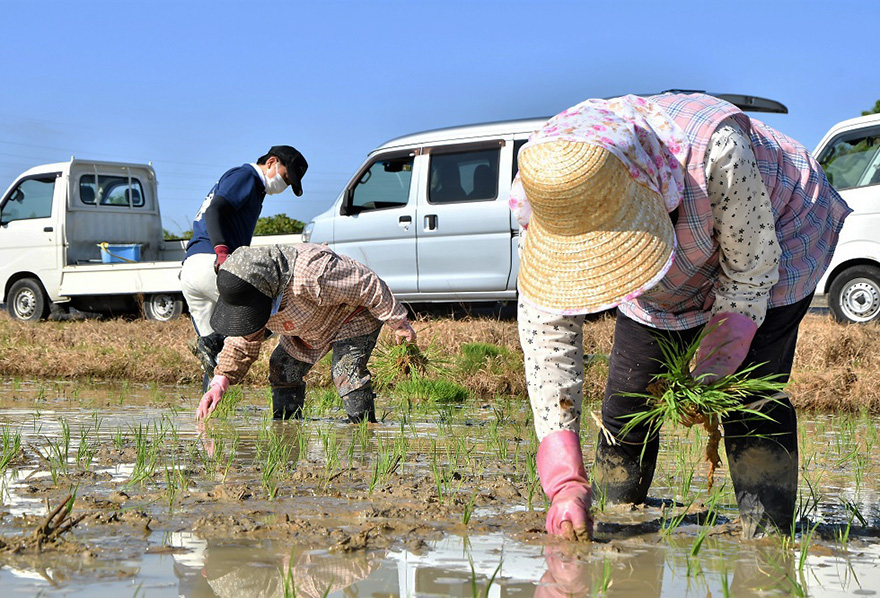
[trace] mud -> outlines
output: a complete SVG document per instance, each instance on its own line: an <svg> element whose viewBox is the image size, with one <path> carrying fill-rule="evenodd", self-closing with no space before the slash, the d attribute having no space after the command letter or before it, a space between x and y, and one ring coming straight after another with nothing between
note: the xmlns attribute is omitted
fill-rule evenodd
<svg viewBox="0 0 880 598"><path fill-rule="evenodd" d="M241 404L227 416L199 427L192 417L194 389L117 389L77 398L91 405L84 410L68 398L35 397L19 384L17 390L0 388L0 463L18 433L21 447L4 466L0 510L0 584L22 594L95 595L280 596L365 595L422 596L467 595L511 596L554 596L600 594L623 596L742 595L738 593L847 595L880 591L880 476L869 455L876 450L876 418L801 416L800 526L792 536L743 542L725 460L715 475L716 494L707 494L703 439L694 431L666 431L658 469L646 505L609 507L597 502L595 542L574 544L555 541L544 533L545 500L532 467L536 445L526 405L510 401L465 408L388 405L381 424L347 424L340 406L318 410L310 399L305 421L272 422L268 407ZM24 544L69 495L74 497L66 520L78 523L48 542ZM597 430L585 421L584 456L590 464Z"/></svg>

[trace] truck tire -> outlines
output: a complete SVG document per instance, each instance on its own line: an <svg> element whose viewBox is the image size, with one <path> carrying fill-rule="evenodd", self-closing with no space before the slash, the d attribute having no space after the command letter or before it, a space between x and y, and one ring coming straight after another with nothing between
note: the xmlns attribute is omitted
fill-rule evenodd
<svg viewBox="0 0 880 598"><path fill-rule="evenodd" d="M155 293L147 296L144 301L144 314L147 319L166 322L174 319L180 316L183 310L183 300L181 296L171 293Z"/></svg>
<svg viewBox="0 0 880 598"><path fill-rule="evenodd" d="M880 317L880 268L868 265L860 265L848 268L835 277L830 286L828 300L829 307L836 320L841 323L866 323Z"/></svg>
<svg viewBox="0 0 880 598"><path fill-rule="evenodd" d="M32 278L23 278L13 284L7 298L7 308L10 315L15 319L23 321L38 321L47 317L49 313L49 301L39 281Z"/></svg>

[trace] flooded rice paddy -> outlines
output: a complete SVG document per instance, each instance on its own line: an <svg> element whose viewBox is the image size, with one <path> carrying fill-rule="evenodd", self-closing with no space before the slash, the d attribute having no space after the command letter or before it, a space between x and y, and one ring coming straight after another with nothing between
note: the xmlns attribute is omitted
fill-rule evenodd
<svg viewBox="0 0 880 598"><path fill-rule="evenodd" d="M741 541L734 496L723 466L717 473L712 494L707 493L702 437L697 430L666 430L649 502L640 507L595 506L596 531L594 543L557 543L543 533L545 502L533 463L537 446L525 400L502 398L466 406L378 399L381 424L344 424L338 399L322 390L309 398L307 417L303 422L274 422L268 418L267 393L255 389L201 426L194 419L196 388L12 381L0 384L0 582L3 596L184 596L188 597L381 596L833 596L880 594L880 473L876 416L800 414L801 467L798 529L783 537ZM585 459L590 464L597 430L588 416L583 436Z"/></svg>

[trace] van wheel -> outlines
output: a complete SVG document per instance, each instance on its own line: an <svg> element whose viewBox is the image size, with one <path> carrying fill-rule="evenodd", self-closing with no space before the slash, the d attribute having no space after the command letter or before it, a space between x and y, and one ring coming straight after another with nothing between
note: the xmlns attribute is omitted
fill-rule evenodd
<svg viewBox="0 0 880 598"><path fill-rule="evenodd" d="M166 322L172 320L180 316L183 310L183 299L178 295L167 293L157 293L147 296L144 302L144 314L147 319Z"/></svg>
<svg viewBox="0 0 880 598"><path fill-rule="evenodd" d="M842 323L864 323L876 319L880 313L880 268L867 265L862 265L848 268L836 277L830 286L828 299L829 307L836 320Z"/></svg>
<svg viewBox="0 0 880 598"><path fill-rule="evenodd" d="M25 278L15 282L12 286L7 301L7 308L9 313L13 318L23 321L38 321L47 317L49 313L49 301L39 281L32 278Z"/></svg>

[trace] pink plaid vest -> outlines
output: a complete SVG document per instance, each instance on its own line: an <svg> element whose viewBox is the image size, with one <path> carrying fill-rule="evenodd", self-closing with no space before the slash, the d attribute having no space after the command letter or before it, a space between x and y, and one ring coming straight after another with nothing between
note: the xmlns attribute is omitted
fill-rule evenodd
<svg viewBox="0 0 880 598"><path fill-rule="evenodd" d="M851 210L828 182L820 166L802 145L759 121L750 118L732 104L704 94L665 94L649 98L660 105L684 131L691 144L687 167L687 184L678 213L675 229L678 245L673 266L656 287L644 295L619 307L630 318L657 328L679 330L706 324L715 298L714 285L720 271L718 246L712 235L714 221L705 183L705 157L710 138L724 119L733 118L750 137L760 173L770 196L781 253L778 283L772 288L768 307L773 308L792 304L805 298L813 291L831 259L844 220Z"/></svg>

